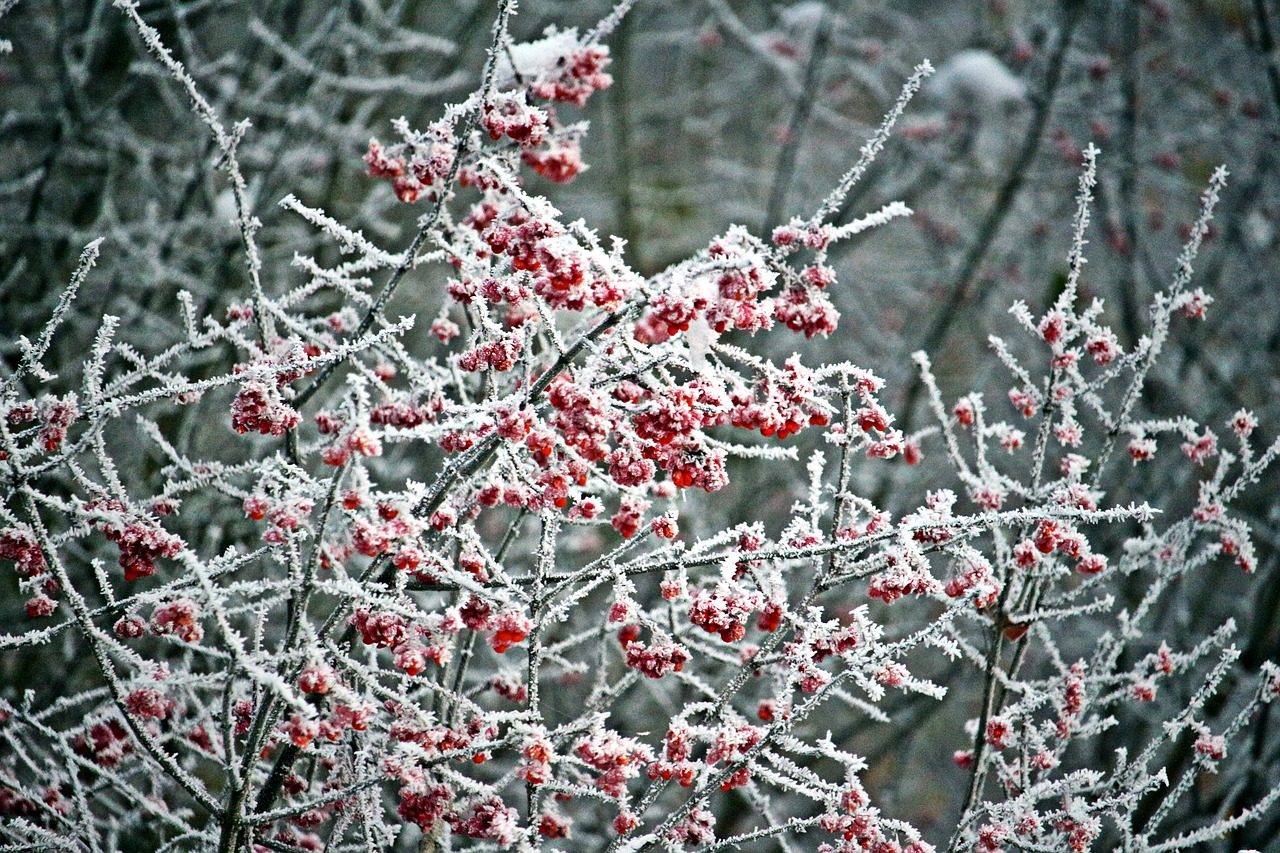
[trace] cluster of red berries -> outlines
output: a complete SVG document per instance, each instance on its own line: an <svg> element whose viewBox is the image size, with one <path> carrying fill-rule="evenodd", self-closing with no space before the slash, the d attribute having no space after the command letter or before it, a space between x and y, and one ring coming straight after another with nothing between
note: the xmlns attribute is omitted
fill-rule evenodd
<svg viewBox="0 0 1280 853"><path fill-rule="evenodd" d="M375 139L371 140L364 158L369 176L390 179L397 198L404 203L414 203L425 195L432 201L437 197L439 190L453 167L457 149L446 128L434 125L426 134L411 141L385 148Z"/></svg>
<svg viewBox="0 0 1280 853"><path fill-rule="evenodd" d="M132 580L156 574L155 560L161 557L170 558L176 557L183 550L184 544L180 538L163 530L153 521L140 517L121 501L106 498L91 500L84 505L84 511L89 515L91 524L117 545L120 551L119 564L125 569L125 580Z"/></svg>
<svg viewBox="0 0 1280 853"><path fill-rule="evenodd" d="M4 413L5 424L12 430L39 419L40 426L36 433L34 446L50 452L59 448L65 439L71 426L80 415L76 394L68 394L61 398L46 394L37 402L24 402L11 405ZM0 449L0 463L9 458L7 450Z"/></svg>
<svg viewBox="0 0 1280 853"><path fill-rule="evenodd" d="M40 574L46 566L44 555L35 537L28 527L22 525L8 528L0 533L0 559L15 561L17 573L26 577L33 577Z"/></svg>
<svg viewBox="0 0 1280 853"><path fill-rule="evenodd" d="M285 402L278 389L258 380L250 380L243 384L233 403L232 412L232 426L239 433L256 432L263 435L282 436L300 422L301 417L297 410Z"/></svg>

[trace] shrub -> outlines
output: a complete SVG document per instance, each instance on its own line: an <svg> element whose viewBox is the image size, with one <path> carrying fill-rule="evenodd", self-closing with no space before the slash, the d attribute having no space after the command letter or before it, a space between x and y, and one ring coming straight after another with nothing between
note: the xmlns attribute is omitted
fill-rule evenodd
<svg viewBox="0 0 1280 853"><path fill-rule="evenodd" d="M0 639L9 677L0 699L0 836L15 848L239 850L783 848L840 851L1178 849L1256 837L1279 797L1271 703L1280 693L1280 668L1237 647L1231 618L1202 631L1178 629L1199 592L1257 572L1263 552L1238 505L1280 451L1246 407L1220 425L1151 411L1142 402L1175 328L1203 319L1213 299L1192 278L1228 173L1213 172L1170 283L1152 296L1146 332L1132 341L1082 289L1100 152L1085 146L1064 281L1052 300L1011 310L1016 340L989 339L1011 410L977 390L946 399L925 352L897 389L864 365L810 358L814 342L840 332L833 251L912 212L895 201L852 219L842 212L932 67L921 62L853 164L815 209L759 234L734 226L690 257L647 276L633 268L622 241L606 241L533 190L580 174L585 125L564 119L611 85L609 41L628 11L626 2L589 31L553 30L526 42L510 37L514 2L500 2L478 86L420 128L401 118L392 143L368 141L362 160L374 203L417 216L407 241L354 228L298 191L278 203L296 224L263 232L240 146L253 129L228 126L172 46L195 52L179 15L170 40L129 0L112 10L150 52L167 98L184 97L208 130L238 234L245 286L226 306L182 291L175 318L143 305L149 327L102 315L87 349L59 338L108 243L91 241L42 332L18 339L0 390L0 550L18 628ZM739 522L721 504L737 475L762 472L793 505ZM181 269L180 208L154 269ZM911 798L938 796L948 780L962 780L953 803L921 808ZM1144 466L1192 493L1133 479ZM919 760L891 761L914 732ZM413 288L430 311L398 314ZM806 353L776 358L778 337ZM918 398L932 424L910 427Z"/></svg>

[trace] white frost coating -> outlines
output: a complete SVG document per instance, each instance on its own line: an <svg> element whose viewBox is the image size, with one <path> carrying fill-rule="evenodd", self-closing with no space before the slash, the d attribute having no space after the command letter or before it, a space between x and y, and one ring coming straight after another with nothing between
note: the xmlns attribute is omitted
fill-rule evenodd
<svg viewBox="0 0 1280 853"><path fill-rule="evenodd" d="M827 8L827 4L814 0L805 1L781 10L778 18L781 31L801 44L811 44L825 16L829 27L838 26L842 18L835 12Z"/></svg>
<svg viewBox="0 0 1280 853"><path fill-rule="evenodd" d="M517 72L526 82L559 75L558 63L580 47L581 42L576 28L561 30L551 27L545 31L542 39L524 43L512 44L508 53L501 55L497 63L496 76L499 86L505 86L514 83Z"/></svg>
<svg viewBox="0 0 1280 853"><path fill-rule="evenodd" d="M913 212L907 205L900 201L895 201L887 204L878 210L868 214L844 226L833 230L831 236L832 242L837 242L862 232L870 228L877 227L897 218L911 216Z"/></svg>
<svg viewBox="0 0 1280 853"><path fill-rule="evenodd" d="M810 29L816 27L826 10L825 4L816 0L808 0L782 10L779 14L779 19L783 26L793 29Z"/></svg>
<svg viewBox="0 0 1280 853"><path fill-rule="evenodd" d="M1026 96L1026 86L995 56L989 52L980 50L965 50L952 56L940 66L930 88L930 94L952 107L982 106L987 107L1004 106L1022 102Z"/></svg>

